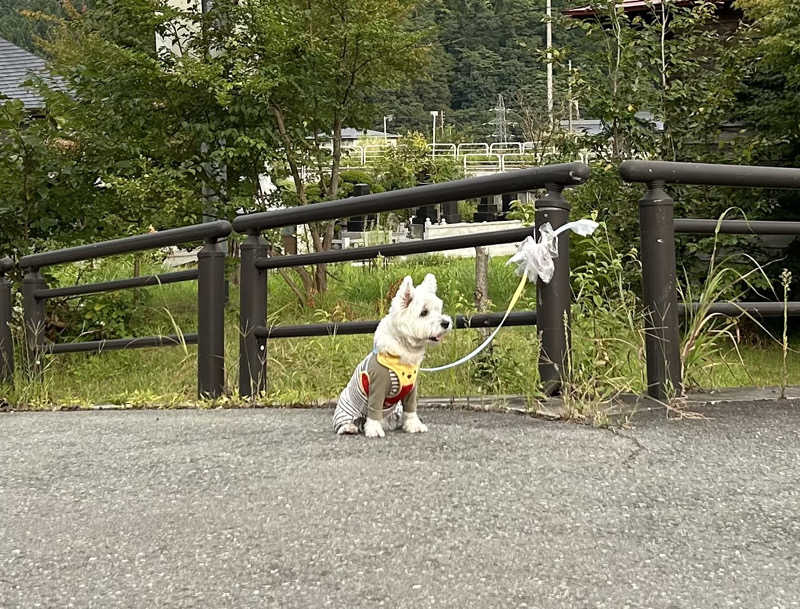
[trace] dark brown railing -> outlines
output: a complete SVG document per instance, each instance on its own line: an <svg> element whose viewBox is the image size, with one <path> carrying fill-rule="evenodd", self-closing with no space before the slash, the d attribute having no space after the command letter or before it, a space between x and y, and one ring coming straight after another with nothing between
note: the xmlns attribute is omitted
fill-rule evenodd
<svg viewBox="0 0 800 609"><path fill-rule="evenodd" d="M225 253L217 242L231 233L231 225L226 221L211 222L80 246L32 254L19 259L19 267L25 272L22 283L26 356L30 369L35 373L40 372L42 355L53 354L192 344L198 344L198 393L200 397L217 397L224 391L224 337ZM193 280L198 280L198 330L196 334L138 337L67 343L48 343L45 339L45 308L47 299L95 294L110 291ZM119 254L177 245L203 240L205 244L198 254L198 269L120 280L55 288L48 288L40 271L42 267ZM4 354L2 372L6 381L13 373L13 356L7 322L0 318L0 351ZM10 284L3 278L0 282L0 316L10 317L11 307ZM5 258L0 264L0 276L14 265Z"/></svg>
<svg viewBox="0 0 800 609"><path fill-rule="evenodd" d="M517 242L532 234L534 229L522 229L428 240L416 242L279 257L267 257L267 245L261 236L263 230L484 196L546 188L546 195L536 203L536 225L549 222L555 229L569 220L569 205L562 195L563 188L580 184L588 178L589 167L581 163L568 163L374 194L368 194L296 208L263 212L239 217L234 220L234 230L248 235L242 247L240 294L240 363L239 390L241 395L256 395L266 390L267 381L267 338L311 336L326 334L372 333L379 322L374 321L288 326L267 328L267 269L391 256L440 251L500 243ZM554 277L549 284L538 283L537 313L519 314L513 318L516 324L537 324L542 337L542 346L539 364L540 374L546 392L553 393L559 390L568 358L568 321L570 305L569 266L569 238L559 240L559 260ZM457 327L488 327L497 325L503 315L491 314L457 321Z"/></svg>
<svg viewBox="0 0 800 609"><path fill-rule="evenodd" d="M648 394L660 400L682 393L682 366L680 356L679 308L676 275L675 233L715 233L719 221L711 219L673 219L674 202L665 189L667 184L682 184L782 188L800 188L800 169L768 167L651 161L624 161L619 169L624 180L646 184L646 191L639 204L642 267L646 330L646 355ZM719 232L733 234L800 234L800 222L722 220ZM745 312L763 316L782 315L785 307L789 315L800 314L800 302L782 303L776 302L756 303L713 303L711 312L735 315ZM698 309L697 303L689 303L689 308Z"/></svg>

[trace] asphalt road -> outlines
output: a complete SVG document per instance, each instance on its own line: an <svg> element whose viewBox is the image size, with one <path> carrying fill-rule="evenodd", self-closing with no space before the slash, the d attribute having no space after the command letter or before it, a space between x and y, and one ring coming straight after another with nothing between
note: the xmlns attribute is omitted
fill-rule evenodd
<svg viewBox="0 0 800 609"><path fill-rule="evenodd" d="M424 435L389 434L384 441L334 437L326 410L128 411L0 414L0 607L210 607L293 607L624 608L800 607L800 407L774 404L721 406L708 410L709 420L666 421L661 413L636 418L632 429L613 431L512 415L439 410L422 413L432 432Z"/></svg>

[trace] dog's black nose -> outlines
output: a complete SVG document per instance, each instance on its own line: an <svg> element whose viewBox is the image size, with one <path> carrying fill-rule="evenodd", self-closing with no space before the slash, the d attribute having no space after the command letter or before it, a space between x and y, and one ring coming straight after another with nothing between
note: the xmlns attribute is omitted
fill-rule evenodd
<svg viewBox="0 0 800 609"><path fill-rule="evenodd" d="M447 329L450 327L451 323L449 320L442 320L441 322L441 326L443 329Z"/></svg>

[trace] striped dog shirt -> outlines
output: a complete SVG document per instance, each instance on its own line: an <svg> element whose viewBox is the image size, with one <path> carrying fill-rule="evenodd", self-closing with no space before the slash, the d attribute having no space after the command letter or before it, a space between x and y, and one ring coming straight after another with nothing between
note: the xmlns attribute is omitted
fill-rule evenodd
<svg viewBox="0 0 800 609"><path fill-rule="evenodd" d="M416 412L417 400L416 381L418 368L401 363L397 356L381 353L371 353L360 362L350 380L339 396L333 419L334 430L338 432L342 426L352 422L362 431L367 417L376 420L386 419L390 428L397 428L402 422L403 411L410 413Z"/></svg>

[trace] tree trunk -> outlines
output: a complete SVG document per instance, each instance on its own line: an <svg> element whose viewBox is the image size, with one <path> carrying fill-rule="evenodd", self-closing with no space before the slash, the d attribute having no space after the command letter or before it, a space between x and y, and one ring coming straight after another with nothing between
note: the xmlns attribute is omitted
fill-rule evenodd
<svg viewBox="0 0 800 609"><path fill-rule="evenodd" d="M133 277L138 278L141 274L141 254L137 253L138 254L134 254L133 271ZM133 290L133 303L138 305L139 299L139 290Z"/></svg>
<svg viewBox="0 0 800 609"><path fill-rule="evenodd" d="M479 313L485 312L488 307L488 269L489 261L488 248L484 247L476 247L475 268L475 291L474 295L476 308ZM480 331L484 338L490 333L488 329L481 329Z"/></svg>
<svg viewBox="0 0 800 609"><path fill-rule="evenodd" d="M475 301L475 305L478 312L485 312L487 308L488 294L488 261L489 259L487 247L476 247L475 268L476 276Z"/></svg>

